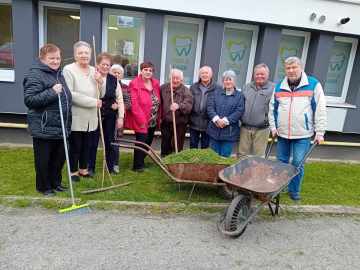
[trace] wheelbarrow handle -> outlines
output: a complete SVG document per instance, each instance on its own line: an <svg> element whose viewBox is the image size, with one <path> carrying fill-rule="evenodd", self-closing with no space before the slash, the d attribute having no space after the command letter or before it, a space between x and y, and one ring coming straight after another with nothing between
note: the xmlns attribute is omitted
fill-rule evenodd
<svg viewBox="0 0 360 270"><path fill-rule="evenodd" d="M265 153L265 159L268 159L270 154L275 140L274 137L271 137L271 141L270 144Z"/></svg>
<svg viewBox="0 0 360 270"><path fill-rule="evenodd" d="M300 169L304 164L306 160L310 155L314 149L318 144L318 142L316 141L314 141L309 149L301 161L297 167L297 169Z"/></svg>

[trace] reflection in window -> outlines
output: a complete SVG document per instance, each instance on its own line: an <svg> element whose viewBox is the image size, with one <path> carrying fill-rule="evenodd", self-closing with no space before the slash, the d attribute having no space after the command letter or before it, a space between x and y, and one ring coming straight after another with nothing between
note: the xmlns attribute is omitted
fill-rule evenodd
<svg viewBox="0 0 360 270"><path fill-rule="evenodd" d="M14 69L13 45L12 20L12 10L11 5L7 4L0 4L0 69Z"/></svg>
<svg viewBox="0 0 360 270"><path fill-rule="evenodd" d="M197 46L199 31L199 23L191 23L176 21L169 20L168 24L166 46L165 74L165 82L168 79L170 66L182 70L184 75L184 84L189 85L193 83L196 60L197 50Z"/></svg>
<svg viewBox="0 0 360 270"><path fill-rule="evenodd" d="M79 40L80 18L80 14L79 10L68 9L52 7L45 7L45 12L44 31L45 35L44 39L44 43L52 43L58 46L62 50L62 54L63 64L65 65L73 62L73 44Z"/></svg>
<svg viewBox="0 0 360 270"><path fill-rule="evenodd" d="M140 51L142 35L141 35L144 24L144 18L140 16L133 16L128 13L120 11L111 11L111 14L108 14L107 19L107 40L107 51L114 55L114 63L121 64L124 69L124 79L131 79L137 76L138 72L140 58Z"/></svg>
<svg viewBox="0 0 360 270"><path fill-rule="evenodd" d="M246 82L251 48L252 39L254 34L252 30L238 29L233 28L229 27L225 27L224 36L222 44L222 48L220 64L219 75L219 81L221 81L223 72L230 69L234 71L237 75L236 80L236 84L237 88L241 88Z"/></svg>
<svg viewBox="0 0 360 270"><path fill-rule="evenodd" d="M331 56L324 89L326 97L327 96L341 97L342 95L343 88L347 69L351 51L352 47L352 43L335 41L331 52Z"/></svg>
<svg viewBox="0 0 360 270"><path fill-rule="evenodd" d="M281 80L285 77L284 62L287 58L292 56L296 56L301 59L302 57L305 41L305 37L303 36L298 36L283 34L281 38L280 45L279 53L278 55L275 74L274 78L275 82L277 82Z"/></svg>

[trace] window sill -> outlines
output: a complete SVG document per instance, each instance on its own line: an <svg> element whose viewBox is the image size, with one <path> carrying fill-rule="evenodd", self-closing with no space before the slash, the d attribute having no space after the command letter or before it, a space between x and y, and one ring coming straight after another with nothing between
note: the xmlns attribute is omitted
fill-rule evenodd
<svg viewBox="0 0 360 270"><path fill-rule="evenodd" d="M328 107L344 108L352 109L356 109L357 107L358 106L346 103L339 103L333 102L329 102L325 105Z"/></svg>
<svg viewBox="0 0 360 270"><path fill-rule="evenodd" d="M10 70L0 69L0 82L15 82L15 74L14 70Z"/></svg>

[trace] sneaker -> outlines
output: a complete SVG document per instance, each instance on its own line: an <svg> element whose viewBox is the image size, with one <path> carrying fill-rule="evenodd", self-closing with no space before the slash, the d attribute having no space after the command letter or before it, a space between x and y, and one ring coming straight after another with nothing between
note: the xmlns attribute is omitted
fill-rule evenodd
<svg viewBox="0 0 360 270"><path fill-rule="evenodd" d="M80 180L80 179L79 175L72 175L71 178L72 181L75 182L79 182Z"/></svg>
<svg viewBox="0 0 360 270"><path fill-rule="evenodd" d="M113 168L113 170L117 175L120 171L119 170L119 166L117 165L116 164Z"/></svg>
<svg viewBox="0 0 360 270"><path fill-rule="evenodd" d="M43 192L43 195L47 197L51 197L56 195L56 193L52 190L47 190Z"/></svg>
<svg viewBox="0 0 360 270"><path fill-rule="evenodd" d="M299 194L300 193L290 193L289 191L289 196L291 200L296 201L302 200L301 199L301 198Z"/></svg>
<svg viewBox="0 0 360 270"><path fill-rule="evenodd" d="M89 169L88 172L88 177L93 178L95 175L95 171L93 169Z"/></svg>
<svg viewBox="0 0 360 270"><path fill-rule="evenodd" d="M135 169L134 167L133 171L136 172L140 173L144 172L144 168L137 168Z"/></svg>
<svg viewBox="0 0 360 270"><path fill-rule="evenodd" d="M67 191L68 188L61 185L57 186L54 190L57 192L62 192Z"/></svg>

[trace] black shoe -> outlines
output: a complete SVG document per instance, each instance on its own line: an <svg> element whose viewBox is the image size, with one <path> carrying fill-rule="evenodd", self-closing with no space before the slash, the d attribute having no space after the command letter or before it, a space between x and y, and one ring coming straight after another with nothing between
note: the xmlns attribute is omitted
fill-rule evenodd
<svg viewBox="0 0 360 270"><path fill-rule="evenodd" d="M77 175L72 175L71 178L72 181L75 182L79 182L80 181L80 177Z"/></svg>
<svg viewBox="0 0 360 270"><path fill-rule="evenodd" d="M61 185L59 186L57 186L54 190L58 192L62 192L67 191L67 187L65 187Z"/></svg>
<svg viewBox="0 0 360 270"><path fill-rule="evenodd" d="M51 197L56 195L56 193L52 190L46 190L48 191L44 191L43 194L44 196Z"/></svg>
<svg viewBox="0 0 360 270"><path fill-rule="evenodd" d="M91 169L88 170L88 175L87 173L88 177L93 178L95 175L95 171Z"/></svg>
<svg viewBox="0 0 360 270"><path fill-rule="evenodd" d="M134 167L133 171L136 172L140 173L144 172L144 168L137 168L135 169Z"/></svg>

